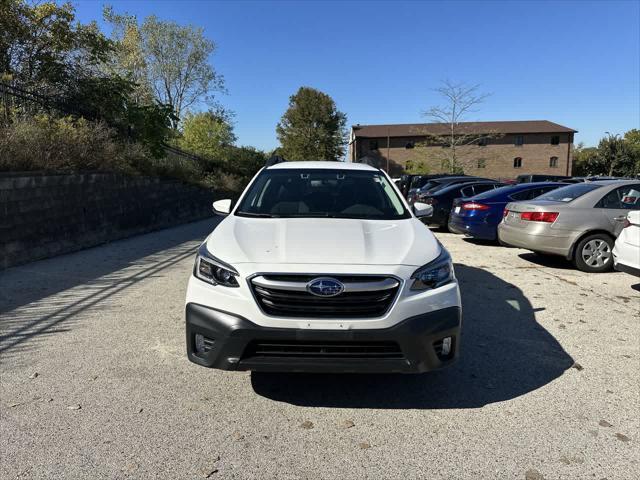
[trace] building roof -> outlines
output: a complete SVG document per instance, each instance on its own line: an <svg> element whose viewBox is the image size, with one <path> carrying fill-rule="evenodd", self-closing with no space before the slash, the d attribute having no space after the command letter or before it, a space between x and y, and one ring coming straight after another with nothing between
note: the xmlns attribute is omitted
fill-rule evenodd
<svg viewBox="0 0 640 480"><path fill-rule="evenodd" d="M508 134L541 133L574 133L578 131L546 120L530 120L528 121L501 121L479 122L460 122L458 131L462 134ZM363 125L353 125L352 129L356 137L378 138L383 137L399 137L433 135L446 135L449 131L449 124L441 123L422 123L420 124Z"/></svg>
<svg viewBox="0 0 640 480"><path fill-rule="evenodd" d="M323 169L346 170L378 170L368 164L336 161L287 161L279 163L266 168L270 170L289 169Z"/></svg>

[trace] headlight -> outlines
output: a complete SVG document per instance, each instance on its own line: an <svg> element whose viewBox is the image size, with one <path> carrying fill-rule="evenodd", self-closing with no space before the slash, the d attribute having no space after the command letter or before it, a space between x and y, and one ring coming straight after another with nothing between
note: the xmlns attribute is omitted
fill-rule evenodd
<svg viewBox="0 0 640 480"><path fill-rule="evenodd" d="M437 288L451 282L453 278L453 268L450 256L445 248L441 247L441 251L439 255L436 259L415 271L411 277L414 281L410 290L428 290Z"/></svg>
<svg viewBox="0 0 640 480"><path fill-rule="evenodd" d="M203 244L198 251L194 267L194 276L199 279L213 285L220 285L228 287L239 287L237 279L238 273L234 268L211 255L206 248L206 244Z"/></svg>

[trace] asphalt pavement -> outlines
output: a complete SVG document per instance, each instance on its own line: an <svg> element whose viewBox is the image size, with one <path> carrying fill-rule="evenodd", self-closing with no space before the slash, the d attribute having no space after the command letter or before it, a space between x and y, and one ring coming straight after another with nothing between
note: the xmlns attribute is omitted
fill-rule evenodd
<svg viewBox="0 0 640 480"><path fill-rule="evenodd" d="M186 361L183 310L185 291L198 244L216 224L212 219L121 241L0 272L0 478L227 478L464 479L633 479L640 470L640 279L622 273L588 274L575 270L566 260L470 241L451 234L435 233L452 253L463 296L464 320L461 361L449 369L422 375L338 375L258 374L209 370Z"/></svg>

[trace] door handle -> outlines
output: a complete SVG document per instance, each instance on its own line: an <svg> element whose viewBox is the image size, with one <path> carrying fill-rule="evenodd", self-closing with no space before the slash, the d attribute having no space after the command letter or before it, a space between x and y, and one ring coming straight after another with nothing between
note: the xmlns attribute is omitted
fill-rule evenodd
<svg viewBox="0 0 640 480"><path fill-rule="evenodd" d="M619 216L612 218L616 221L622 222L622 221L626 220L627 216L626 215L622 215L620 216Z"/></svg>

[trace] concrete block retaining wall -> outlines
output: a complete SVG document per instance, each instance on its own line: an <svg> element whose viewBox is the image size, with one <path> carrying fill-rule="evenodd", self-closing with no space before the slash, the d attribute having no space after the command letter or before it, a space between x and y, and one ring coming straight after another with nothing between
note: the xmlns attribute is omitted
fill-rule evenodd
<svg viewBox="0 0 640 480"><path fill-rule="evenodd" d="M201 219L212 215L211 204L214 198L214 191L175 181L148 177L137 177L106 173L48 174L28 172L24 173L0 173L0 269L89 247L134 235Z"/></svg>

